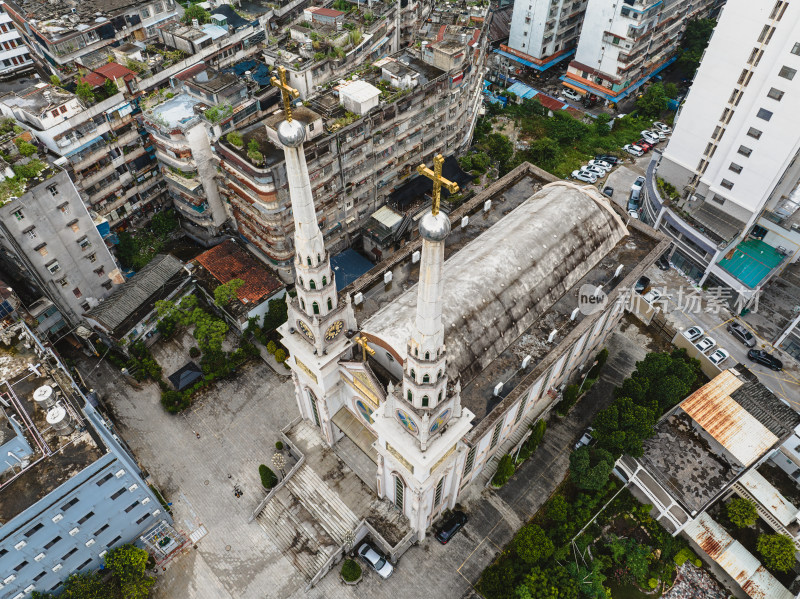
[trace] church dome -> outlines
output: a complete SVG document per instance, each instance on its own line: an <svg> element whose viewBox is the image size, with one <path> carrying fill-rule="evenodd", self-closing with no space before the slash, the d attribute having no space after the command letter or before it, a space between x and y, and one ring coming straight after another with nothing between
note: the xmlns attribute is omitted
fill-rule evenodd
<svg viewBox="0 0 800 599"><path fill-rule="evenodd" d="M302 144L305 138L305 126L300 121L296 120L288 121L284 120L277 126L277 132L279 139L284 146L291 147L296 147Z"/></svg>
<svg viewBox="0 0 800 599"><path fill-rule="evenodd" d="M441 212L434 216L431 212L427 212L420 221L419 231L422 238L432 242L436 242L443 241L449 235L451 228L449 218Z"/></svg>
<svg viewBox="0 0 800 599"><path fill-rule="evenodd" d="M597 189L558 181L544 187L478 237L451 256L444 264L443 280L442 317L448 354L448 376L468 381L502 352L575 284L591 271L628 233L622 221ZM363 323L362 330L370 336L382 340L401 360L405 360L407 343L415 328L417 285L414 285Z"/></svg>

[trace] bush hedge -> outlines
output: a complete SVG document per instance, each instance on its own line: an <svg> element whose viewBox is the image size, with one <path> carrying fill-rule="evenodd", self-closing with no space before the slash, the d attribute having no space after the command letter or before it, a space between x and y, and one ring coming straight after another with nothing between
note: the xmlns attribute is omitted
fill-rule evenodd
<svg viewBox="0 0 800 599"><path fill-rule="evenodd" d="M284 446L282 442L281 441L277 441L275 445L276 449L278 450L282 450Z"/></svg>
<svg viewBox="0 0 800 599"><path fill-rule="evenodd" d="M192 358L196 358L200 356L201 352L199 348L194 346L190 348L189 352L189 356Z"/></svg>
<svg viewBox="0 0 800 599"><path fill-rule="evenodd" d="M341 570L341 577L347 582L353 582L357 580L361 577L362 573L361 567L359 563L351 559L346 559L343 563Z"/></svg>
<svg viewBox="0 0 800 599"><path fill-rule="evenodd" d="M492 479L492 483L496 488L504 485L513 474L515 469L512 457L507 454L500 459L497 470Z"/></svg>
<svg viewBox="0 0 800 599"><path fill-rule="evenodd" d="M570 384L564 390L562 400L556 405L555 410L558 415L562 416L566 416L570 410L575 404L578 398L580 386L576 384Z"/></svg>
<svg viewBox="0 0 800 599"><path fill-rule="evenodd" d="M277 477L271 469L262 463L259 467L259 473L262 485L266 489L272 489L276 485L278 481Z"/></svg>
<svg viewBox="0 0 800 599"><path fill-rule="evenodd" d="M165 410L171 414L175 414L188 407L190 403L190 399L185 393L173 390L168 390L161 393L161 403Z"/></svg>

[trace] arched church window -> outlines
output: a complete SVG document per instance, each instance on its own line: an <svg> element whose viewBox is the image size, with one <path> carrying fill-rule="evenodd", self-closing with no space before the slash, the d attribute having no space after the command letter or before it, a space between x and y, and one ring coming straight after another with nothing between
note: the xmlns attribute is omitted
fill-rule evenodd
<svg viewBox="0 0 800 599"><path fill-rule="evenodd" d="M325 287L327 284L327 278L328 277L324 276L322 278L322 287Z"/></svg>
<svg viewBox="0 0 800 599"><path fill-rule="evenodd" d="M319 306L317 302L313 302L312 305L313 314L317 315L320 313L319 310Z"/></svg>
<svg viewBox="0 0 800 599"><path fill-rule="evenodd" d="M415 352L415 356L417 356L417 358L419 354L418 350L419 349L415 347L414 352Z"/></svg>
<svg viewBox="0 0 800 599"><path fill-rule="evenodd" d="M428 407L429 405L429 397L426 395L425 394L422 398L422 407Z"/></svg>
<svg viewBox="0 0 800 599"><path fill-rule="evenodd" d="M320 254L317 254L317 263L318 265L321 261L321 257Z"/></svg>
<svg viewBox="0 0 800 599"><path fill-rule="evenodd" d="M398 476L394 474L395 484L395 499L394 503L396 508L402 512L404 503L404 494L405 486L403 480Z"/></svg>
<svg viewBox="0 0 800 599"><path fill-rule="evenodd" d="M423 377L423 383L429 383L430 381L430 376L427 374L426 373Z"/></svg>
<svg viewBox="0 0 800 599"><path fill-rule="evenodd" d="M304 282L302 277L299 277L299 281L301 286L304 286Z"/></svg>
<svg viewBox="0 0 800 599"><path fill-rule="evenodd" d="M304 301L301 297L300 301L301 305L301 308L305 311L306 308L305 305Z"/></svg>
<svg viewBox="0 0 800 599"><path fill-rule="evenodd" d="M407 399L409 402L413 402L413 395L411 390L408 390L407 393Z"/></svg>
<svg viewBox="0 0 800 599"><path fill-rule="evenodd" d="M425 353L425 360L430 360L430 353L431 352L427 351Z"/></svg>
<svg viewBox="0 0 800 599"><path fill-rule="evenodd" d="M442 370L438 371L437 376L437 382L442 376L442 371L440 371Z"/></svg>
<svg viewBox="0 0 800 599"><path fill-rule="evenodd" d="M310 266L312 265L311 258L309 255L307 258L307 265Z"/></svg>
<svg viewBox="0 0 800 599"><path fill-rule="evenodd" d="M327 306L328 310L332 310L333 308L332 298L329 297L327 300Z"/></svg>
<svg viewBox="0 0 800 599"><path fill-rule="evenodd" d="M440 402L442 401L442 391L439 391L438 396L438 397L437 401Z"/></svg>
<svg viewBox="0 0 800 599"><path fill-rule="evenodd" d="M415 372L416 371L412 368L410 371L410 376L412 380L416 381Z"/></svg>
<svg viewBox="0 0 800 599"><path fill-rule="evenodd" d="M311 290L315 290L316 288L316 284L314 280L310 278L309 283L309 287Z"/></svg>

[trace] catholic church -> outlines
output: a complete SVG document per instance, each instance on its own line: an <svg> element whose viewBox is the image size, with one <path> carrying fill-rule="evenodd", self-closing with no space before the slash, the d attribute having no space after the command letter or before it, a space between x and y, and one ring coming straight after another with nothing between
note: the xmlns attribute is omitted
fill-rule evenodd
<svg viewBox="0 0 800 599"><path fill-rule="evenodd" d="M438 515L489 479L500 456L517 448L530 424L547 415L566 384L582 376L624 314L618 300L669 245L665 238L628 218L593 187L558 180L526 163L449 215L440 206L440 189L456 192L457 186L441 176L442 156L427 156L434 168L419 164L418 173L433 180L432 205L419 220L419 238L351 285L337 292L336 278L318 223L303 147L308 125L292 115L292 89L274 80L284 94L284 117L272 132L284 147L294 223L296 297L288 297L288 320L279 330L287 347L300 417L315 427L325 445L334 446L347 436L374 464L375 492L405 515L418 539L423 539ZM533 168L545 184L472 239L464 240L468 219L486 219L493 201L500 205L506 190ZM589 289L608 300L582 311L578 292ZM387 273L408 273L404 290L390 282ZM448 245L448 239L459 235L462 243Z"/></svg>

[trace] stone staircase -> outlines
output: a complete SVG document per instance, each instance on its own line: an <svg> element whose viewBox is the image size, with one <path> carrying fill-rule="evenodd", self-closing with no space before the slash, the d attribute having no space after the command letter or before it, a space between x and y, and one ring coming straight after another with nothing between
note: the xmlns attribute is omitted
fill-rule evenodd
<svg viewBox="0 0 800 599"><path fill-rule="evenodd" d="M310 581L343 543L347 531L354 531L359 522L357 517L328 486L313 469L303 464L285 484L266 504L256 520L279 549Z"/></svg>
<svg viewBox="0 0 800 599"><path fill-rule="evenodd" d="M499 461L505 454L510 452L520 442L531 426L539 417L534 417L530 414L518 423L513 433L495 447L495 453L482 470L477 482L476 488L480 489L486 486L494 475L497 469Z"/></svg>

